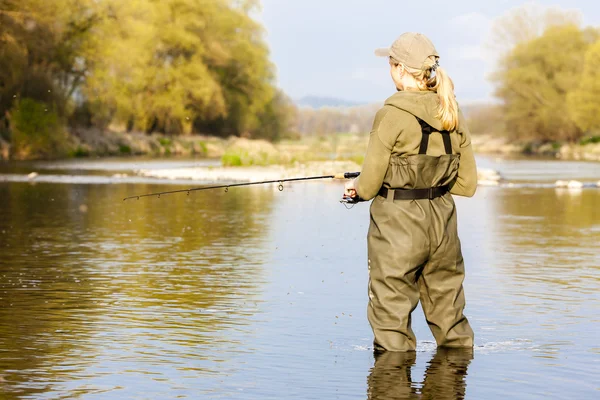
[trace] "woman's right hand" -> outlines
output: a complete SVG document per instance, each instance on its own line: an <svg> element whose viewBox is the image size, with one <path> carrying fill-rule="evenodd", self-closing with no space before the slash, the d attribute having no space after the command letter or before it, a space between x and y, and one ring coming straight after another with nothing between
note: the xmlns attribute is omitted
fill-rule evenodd
<svg viewBox="0 0 600 400"><path fill-rule="evenodd" d="M345 191L343 197L343 198L347 198L356 199L358 196L355 186L355 179L354 179L345 183Z"/></svg>

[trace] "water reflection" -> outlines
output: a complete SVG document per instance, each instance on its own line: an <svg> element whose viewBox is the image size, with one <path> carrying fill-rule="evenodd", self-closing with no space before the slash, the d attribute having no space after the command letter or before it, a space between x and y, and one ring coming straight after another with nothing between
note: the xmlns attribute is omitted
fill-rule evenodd
<svg viewBox="0 0 600 400"><path fill-rule="evenodd" d="M177 371L189 378L214 371L215 362L231 360L248 329L250 319L257 313L264 279L262 267L266 255L262 245L268 232L273 191L262 189L171 197L154 201L122 203L121 199L133 191L152 191L158 187L48 185L9 184L0 186L0 324L0 382L5 398L53 398L123 389L133 390L147 379L158 382ZM219 332L233 327L235 332L224 337ZM116 374L120 376L117 381L106 379ZM186 387L180 381L168 385Z"/></svg>
<svg viewBox="0 0 600 400"><path fill-rule="evenodd" d="M600 295L597 289L600 282L600 253L598 245L600 241L600 192L596 190L562 190L546 189L530 190L516 189L512 190L492 190L487 198L490 203L492 212L487 216L491 236L495 239L492 244L494 257L493 264L497 274L496 284L506 298L503 316L496 316L494 330L505 330L515 337L524 337L539 343L534 357L549 365L565 364L564 351L575 348L592 349L597 341L597 311L600 306ZM525 309L530 317L525 319L517 317Z"/></svg>
<svg viewBox="0 0 600 400"><path fill-rule="evenodd" d="M385 352L375 355L375 363L368 378L368 400L377 400L429 399L450 400L465 399L467 369L473 357L473 349L451 349L439 348L429 362L426 370L424 379L422 383L414 382L411 376L411 371L416 362L416 352Z"/></svg>
<svg viewBox="0 0 600 400"><path fill-rule="evenodd" d="M565 298L556 288L570 290L569 302L589 301L588 294L596 293L599 281L600 253L597 246L600 241L600 193L595 190L570 191L549 189L547 190L516 190L498 191L496 196L491 197L497 218L494 223L494 234L500 241L502 268L517 283L528 285L535 281L541 284L535 291L527 290L524 295L544 300L560 300Z"/></svg>

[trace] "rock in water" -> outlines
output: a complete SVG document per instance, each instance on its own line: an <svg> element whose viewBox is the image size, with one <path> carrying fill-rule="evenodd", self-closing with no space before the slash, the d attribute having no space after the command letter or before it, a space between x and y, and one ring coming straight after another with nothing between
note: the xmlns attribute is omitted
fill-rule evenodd
<svg viewBox="0 0 600 400"><path fill-rule="evenodd" d="M495 170L486 168L478 168L477 172L478 174L478 184L484 186L498 186L503 179L503 178L499 172Z"/></svg>

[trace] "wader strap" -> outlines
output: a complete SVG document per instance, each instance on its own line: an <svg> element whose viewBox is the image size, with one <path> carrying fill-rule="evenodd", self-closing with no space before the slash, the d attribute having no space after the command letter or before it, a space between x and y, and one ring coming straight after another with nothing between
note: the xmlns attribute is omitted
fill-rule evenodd
<svg viewBox="0 0 600 400"><path fill-rule="evenodd" d="M421 127L422 133L422 138L420 146L419 153L423 155L427 152L430 134L436 130L424 121L417 117L415 117L419 123ZM443 141L446 154L449 155L453 154L451 142L450 135L448 131L438 131L442 136Z"/></svg>
<svg viewBox="0 0 600 400"><path fill-rule="evenodd" d="M445 186L435 187L431 188L417 189L388 189L384 187L381 188L378 194L379 195L385 198L387 198L390 190L393 191L393 200L406 200L429 199L434 199L440 197L444 195L449 191L449 187L447 185Z"/></svg>
<svg viewBox="0 0 600 400"><path fill-rule="evenodd" d="M451 142L450 135L448 131L443 131L439 133L442 135L442 136L446 153L448 155L454 154L452 152L452 147Z"/></svg>
<svg viewBox="0 0 600 400"><path fill-rule="evenodd" d="M428 147L429 137L432 132L432 127L429 125L424 121L417 117L416 118L417 120L421 126L422 134L422 138L419 151L419 154L426 154Z"/></svg>

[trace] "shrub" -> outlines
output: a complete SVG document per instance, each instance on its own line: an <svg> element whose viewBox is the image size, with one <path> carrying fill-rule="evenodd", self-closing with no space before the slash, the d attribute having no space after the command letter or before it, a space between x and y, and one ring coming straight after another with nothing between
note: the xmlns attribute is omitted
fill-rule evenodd
<svg viewBox="0 0 600 400"><path fill-rule="evenodd" d="M242 166L242 159L240 155L236 154L227 153L222 156L222 164L225 166Z"/></svg>
<svg viewBox="0 0 600 400"><path fill-rule="evenodd" d="M12 129L11 139L14 151L15 158L22 159L44 158L59 157L67 154L68 142L68 138L63 125L57 113L51 107L44 103L27 98L23 98L16 103L13 108L11 113Z"/></svg>
<svg viewBox="0 0 600 400"><path fill-rule="evenodd" d="M169 138L159 138L159 142L162 146L166 147L171 146L172 142Z"/></svg>
<svg viewBox="0 0 600 400"><path fill-rule="evenodd" d="M199 140L198 145L200 148L203 155L204 153L204 155L208 154L208 147L205 141L200 141Z"/></svg>
<svg viewBox="0 0 600 400"><path fill-rule="evenodd" d="M71 157L80 158L87 157L91 154L90 153L86 148L79 146L78 146L70 153Z"/></svg>
<svg viewBox="0 0 600 400"><path fill-rule="evenodd" d="M221 159L223 166L250 166L255 165L262 166L278 164L286 164L290 163L291 159L288 154L277 150L271 143L261 140L252 141L245 139L237 139L227 148Z"/></svg>
<svg viewBox="0 0 600 400"><path fill-rule="evenodd" d="M589 137L583 138L580 142L581 145L595 144L600 143L600 136L591 136Z"/></svg>

